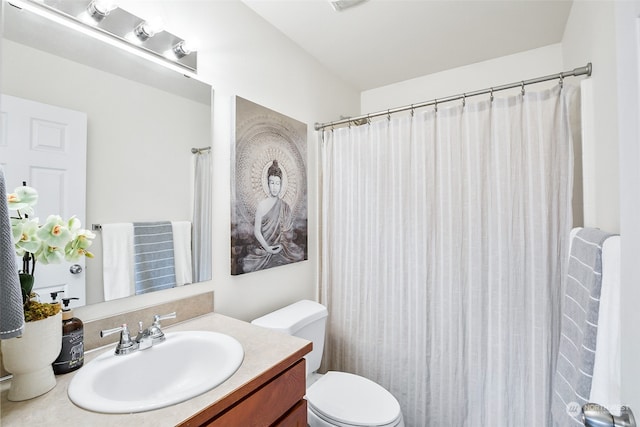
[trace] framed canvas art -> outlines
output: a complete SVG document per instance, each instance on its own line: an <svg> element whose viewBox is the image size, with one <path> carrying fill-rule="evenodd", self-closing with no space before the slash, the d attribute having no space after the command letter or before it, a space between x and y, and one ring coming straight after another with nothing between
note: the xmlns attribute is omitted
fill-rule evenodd
<svg viewBox="0 0 640 427"><path fill-rule="evenodd" d="M307 242L307 173L306 160L307 126L303 123L240 97L235 97L235 125L231 159L231 275L243 274L303 261L308 259Z"/></svg>

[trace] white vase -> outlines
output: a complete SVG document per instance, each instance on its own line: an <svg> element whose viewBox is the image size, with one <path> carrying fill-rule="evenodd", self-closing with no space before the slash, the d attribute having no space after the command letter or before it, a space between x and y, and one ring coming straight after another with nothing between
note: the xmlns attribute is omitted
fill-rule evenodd
<svg viewBox="0 0 640 427"><path fill-rule="evenodd" d="M42 395L55 387L56 379L52 368L52 364L60 353L62 344L62 323L61 312L53 316L42 320L26 323L23 335L19 338L12 338L1 342L2 357L5 370L13 374L7 400L14 401L22 401Z"/></svg>

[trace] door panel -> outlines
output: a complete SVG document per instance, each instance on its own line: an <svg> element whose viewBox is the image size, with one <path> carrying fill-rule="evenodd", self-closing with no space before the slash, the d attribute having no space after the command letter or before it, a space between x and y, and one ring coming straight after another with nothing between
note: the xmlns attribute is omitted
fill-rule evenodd
<svg viewBox="0 0 640 427"><path fill-rule="evenodd" d="M2 95L0 106L2 110L0 136L0 161L5 169L8 192L25 182L30 186L36 188L39 194L39 199L33 217L38 217L43 224L49 214L58 214L66 220L75 215L82 221L83 227L87 228L85 218L87 117L85 113L31 101L7 95ZM36 264L34 290L40 294L43 301L48 301L50 291L64 290L63 297L78 297L77 305L85 305L85 273L72 274L70 269L73 264L79 264L84 271L85 259L76 262L48 265Z"/></svg>

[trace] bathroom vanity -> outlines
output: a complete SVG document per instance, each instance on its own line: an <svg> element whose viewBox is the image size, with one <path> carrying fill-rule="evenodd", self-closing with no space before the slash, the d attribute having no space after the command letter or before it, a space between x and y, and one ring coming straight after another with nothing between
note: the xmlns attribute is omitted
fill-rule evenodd
<svg viewBox="0 0 640 427"><path fill-rule="evenodd" d="M87 411L76 406L68 399L67 392L70 381L77 372L57 376L57 385L53 390L39 397L23 402L11 402L7 400L9 381L2 382L0 423L5 426L30 425L56 426L63 423L67 426L110 426L114 425L161 426L307 426L307 415L305 395L305 361L302 357L312 349L311 342L262 328L218 314L212 313L165 328L165 332L186 331L210 331L223 333L233 337L243 345L244 359L240 367L231 377L214 389L184 402L152 411L129 414L105 414ZM112 352L115 346L111 345L85 354L85 364L89 364L96 357L106 351ZM136 373L131 371L131 380L136 382Z"/></svg>

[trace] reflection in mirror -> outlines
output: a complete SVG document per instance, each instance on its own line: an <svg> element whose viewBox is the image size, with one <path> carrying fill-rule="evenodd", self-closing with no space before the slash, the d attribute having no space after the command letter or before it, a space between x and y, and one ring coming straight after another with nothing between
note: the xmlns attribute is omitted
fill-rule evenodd
<svg viewBox="0 0 640 427"><path fill-rule="evenodd" d="M162 221L194 221L194 200L197 187L194 183L196 159L200 154L191 152L192 148L211 146L211 87L193 78L188 78L176 72L103 43L23 10L7 5L4 11L2 50L1 93L85 113L87 119L86 191L86 218L82 219L83 225ZM102 236L99 230L91 251L97 256L86 263L86 304L104 301ZM210 222L210 209L206 209L201 220ZM199 280L210 280L210 269ZM210 257L210 248L203 257Z"/></svg>

